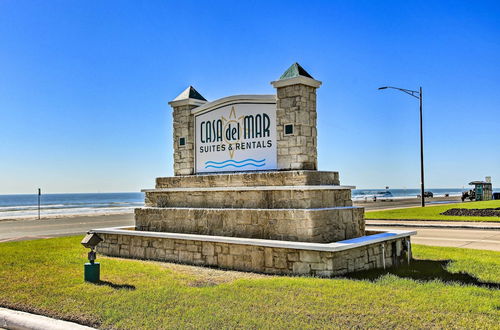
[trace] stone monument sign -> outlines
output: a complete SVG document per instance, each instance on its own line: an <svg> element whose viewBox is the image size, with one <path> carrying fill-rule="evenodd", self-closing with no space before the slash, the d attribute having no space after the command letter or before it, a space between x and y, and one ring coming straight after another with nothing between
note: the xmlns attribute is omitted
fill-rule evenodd
<svg viewBox="0 0 500 330"><path fill-rule="evenodd" d="M155 188L145 190L145 207L135 210L135 226L123 228L105 228L90 231L103 239L97 248L98 252L112 256L168 261L277 274L297 274L321 276L332 276L354 271L394 266L411 259L410 236L415 232L395 231L365 232L364 208L352 206L350 186L340 185L338 172L317 171L317 133L316 90L322 84L295 62L278 80L272 82L277 94L267 95L236 95L209 102L191 86L169 103L173 111L174 177L157 177Z"/></svg>

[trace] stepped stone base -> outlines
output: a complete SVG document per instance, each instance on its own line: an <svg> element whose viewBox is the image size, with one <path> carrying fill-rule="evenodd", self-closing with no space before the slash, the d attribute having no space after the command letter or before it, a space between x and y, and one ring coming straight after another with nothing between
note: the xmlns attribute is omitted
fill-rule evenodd
<svg viewBox="0 0 500 330"><path fill-rule="evenodd" d="M175 262L273 274L292 274L330 277L351 272L393 266L409 258L409 239L412 232L393 231L367 236L365 230L364 209L352 206L350 186L339 186L337 172L302 171L283 171L228 174L212 174L156 179L156 189L146 190L146 207L135 209L136 226L128 228L112 228L90 231L96 233L104 240L96 247L99 253L111 256Z"/></svg>
<svg viewBox="0 0 500 330"><path fill-rule="evenodd" d="M338 251L318 251L313 248L306 250L292 246L288 248L245 244L243 239L242 244L208 241L204 238L179 239L173 238L138 236L120 233L114 234L109 230L105 233L95 230L103 240L97 247L99 253L110 256L140 259L175 262L197 265L206 265L229 269L275 274L295 274L327 277L345 274L351 272L392 266L406 261L408 257L406 249L406 241L412 233L408 232L408 237L399 237L392 239L387 239L382 242L375 242Z"/></svg>
<svg viewBox="0 0 500 330"><path fill-rule="evenodd" d="M168 177L160 177L156 179L156 188L197 188L220 187L237 187L260 186L295 186L318 185L340 185L338 172L316 171L309 171L304 170L300 171L276 171L237 173L209 174Z"/></svg>
<svg viewBox="0 0 500 330"><path fill-rule="evenodd" d="M326 243L362 236L364 232L363 208L355 207L342 207L340 208L310 209L233 209L183 208L139 208L135 210L137 230L146 231L183 233L209 235L268 239L309 242Z"/></svg>
<svg viewBox="0 0 500 330"><path fill-rule="evenodd" d="M335 186L271 186L199 188L167 188L147 190L143 190L146 194L145 205L151 207L182 207L205 208L248 208L271 209L285 209L289 208L296 209L338 207L352 206L351 195L351 189L354 187L344 186Z"/></svg>
<svg viewBox="0 0 500 330"><path fill-rule="evenodd" d="M363 209L352 207L351 186L339 186L338 172L301 171L273 171L213 174L161 178L156 179L156 189L142 190L146 193L145 208L135 210L136 229L146 231L194 234L309 242L327 243L362 236L364 231Z"/></svg>

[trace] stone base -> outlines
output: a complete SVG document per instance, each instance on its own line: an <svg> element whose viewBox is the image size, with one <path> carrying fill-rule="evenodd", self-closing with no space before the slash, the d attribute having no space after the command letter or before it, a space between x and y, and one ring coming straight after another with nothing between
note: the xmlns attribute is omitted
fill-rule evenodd
<svg viewBox="0 0 500 330"><path fill-rule="evenodd" d="M339 185L338 172L296 170L294 171L271 171L196 175L156 178L156 189L145 189L145 208L135 210L136 228L145 231L216 235L234 237L270 239L309 242L330 242L362 236L364 230L363 209L352 207L351 190L355 187Z"/></svg>
<svg viewBox="0 0 500 330"><path fill-rule="evenodd" d="M409 238L414 232L395 231L372 236L374 239L356 240L327 244L288 242L195 235L143 232L111 228L110 229L92 230L104 240L96 247L99 253L110 256L184 263L188 264L212 266L228 269L266 273L270 274L305 275L328 277L358 271L379 268L390 267L406 261L408 257Z"/></svg>
<svg viewBox="0 0 500 330"><path fill-rule="evenodd" d="M167 188L143 190L146 194L145 205L151 207L181 207L204 208L248 208L271 209L284 209L288 208L295 209L324 208L352 206L351 190L355 187L326 185L327 186L269 186L235 187L195 188Z"/></svg>
<svg viewBox="0 0 500 330"><path fill-rule="evenodd" d="M318 185L340 185L338 172L320 171L309 171L303 170L301 171L270 171L237 173L204 174L169 177L160 177L156 179L156 188L197 188L220 187L276 186L295 186Z"/></svg>
<svg viewBox="0 0 500 330"><path fill-rule="evenodd" d="M135 210L136 228L142 231L166 232L194 234L239 237L323 243L328 243L358 237L364 234L364 227L363 208L355 207L338 207L334 208L314 209L241 209L179 208L139 208Z"/></svg>

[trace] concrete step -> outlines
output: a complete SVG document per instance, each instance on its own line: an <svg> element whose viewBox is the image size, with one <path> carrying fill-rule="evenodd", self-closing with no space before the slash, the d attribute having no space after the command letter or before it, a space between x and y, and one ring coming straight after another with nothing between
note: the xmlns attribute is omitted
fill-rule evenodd
<svg viewBox="0 0 500 330"><path fill-rule="evenodd" d="M355 207L339 207L319 209L264 209L228 208L224 209L204 208L167 208L148 207L135 209L136 229L143 231L166 232L253 238L324 243L348 239L361 236L364 232L363 208Z"/></svg>
<svg viewBox="0 0 500 330"><path fill-rule="evenodd" d="M146 193L145 206L166 207L222 208L246 208L269 209L284 208L301 209L352 206L351 193L352 186L326 185L318 185L316 186L267 186L233 187L189 188L166 188L141 190Z"/></svg>
<svg viewBox="0 0 500 330"><path fill-rule="evenodd" d="M190 188L227 187L260 186L295 186L318 185L339 185L339 176L338 172L300 170L302 171L270 171L254 172L232 173L207 174L167 177L160 177L156 179L156 188Z"/></svg>

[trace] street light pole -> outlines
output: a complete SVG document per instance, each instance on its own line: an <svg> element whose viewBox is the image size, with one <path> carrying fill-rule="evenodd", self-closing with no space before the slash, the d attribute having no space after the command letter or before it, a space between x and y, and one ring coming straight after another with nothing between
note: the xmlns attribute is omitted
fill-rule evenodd
<svg viewBox="0 0 500 330"><path fill-rule="evenodd" d="M378 88L379 90L388 89L394 89L399 90L412 96L419 99L420 124L420 151L421 185L421 206L425 208L424 185L424 165L423 154L424 156L423 149L423 108L422 101L423 103L422 96L422 87L419 88L419 91L410 90L396 87L388 86Z"/></svg>
<svg viewBox="0 0 500 330"><path fill-rule="evenodd" d="M423 140L423 125L422 96L422 87L420 87L419 92L420 114L420 147L421 177L421 207L425 207L424 186L424 161Z"/></svg>

